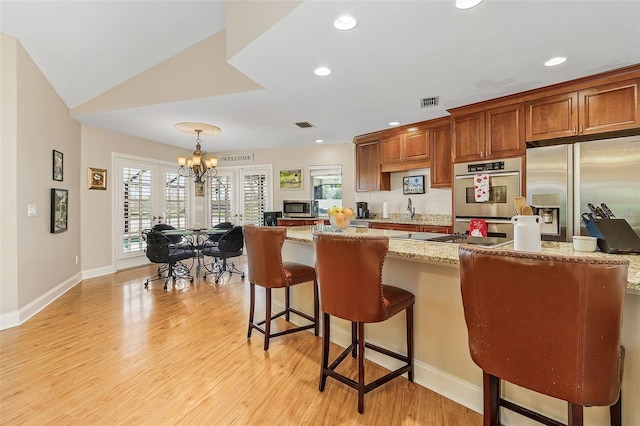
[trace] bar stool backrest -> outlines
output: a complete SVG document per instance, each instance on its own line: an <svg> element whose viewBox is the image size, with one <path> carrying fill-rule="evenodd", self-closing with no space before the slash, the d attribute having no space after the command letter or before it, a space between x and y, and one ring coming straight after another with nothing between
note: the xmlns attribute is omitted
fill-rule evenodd
<svg viewBox="0 0 640 426"><path fill-rule="evenodd" d="M602 406L613 405L619 396L621 376L621 331L623 302L626 290L628 261L587 257L562 256L461 246L459 250L461 288L465 320L467 324L469 349L473 360L484 372L526 388L576 404Z"/></svg>
<svg viewBox="0 0 640 426"><path fill-rule="evenodd" d="M384 262L388 249L389 239L385 236L367 236L363 235L353 236L337 234L319 233L314 236L314 240L316 260L316 269L321 297L321 310L330 315L356 322L380 322L388 318L382 290L382 271Z"/></svg>
<svg viewBox="0 0 640 426"><path fill-rule="evenodd" d="M251 225L244 225L244 231L245 247L247 256L248 270L248 278L251 283L267 288L277 288L288 286L283 267L282 254L282 249L286 236L286 227L271 227Z"/></svg>

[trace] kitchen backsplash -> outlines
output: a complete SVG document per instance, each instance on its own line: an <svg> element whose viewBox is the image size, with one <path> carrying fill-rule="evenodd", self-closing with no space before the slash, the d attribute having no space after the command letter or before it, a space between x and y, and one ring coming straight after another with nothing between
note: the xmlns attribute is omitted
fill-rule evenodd
<svg viewBox="0 0 640 426"><path fill-rule="evenodd" d="M355 197L356 202L360 201L369 203L369 211L377 217L381 219L383 202L387 202L389 215L403 214L407 214L408 199L411 198L416 215L431 215L435 214L452 215L452 192L451 188L430 188L430 169L419 169L406 172L397 172L391 173L391 191L356 192ZM402 190L403 180L404 176L425 175L425 194L417 194L405 195Z"/></svg>

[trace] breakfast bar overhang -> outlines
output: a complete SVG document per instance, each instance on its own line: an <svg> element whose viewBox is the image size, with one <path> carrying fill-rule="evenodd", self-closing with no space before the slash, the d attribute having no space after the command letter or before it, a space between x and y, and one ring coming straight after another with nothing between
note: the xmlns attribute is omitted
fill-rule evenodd
<svg viewBox="0 0 640 426"><path fill-rule="evenodd" d="M469 354L459 281L458 244L391 239L383 271L384 283L404 288L416 295L414 312L415 330L415 382L478 412L482 413L482 371L473 362ZM640 360L640 260L637 255L624 256L630 261L627 293L625 298L622 342L626 350L622 387L623 403L623 425L640 425ZM503 396L560 421L566 421L566 403L510 384L504 384ZM315 264L311 227L294 227L287 230L287 238L283 250L284 259L311 265ZM369 325L366 331L367 340L392 350L404 351L403 318L393 318L385 322ZM344 348L350 343L350 323L336 319L331 325L332 341ZM598 253L574 253L571 243L544 242L543 252L568 255L593 256L621 256ZM292 290L292 302L307 312L312 311L312 287L305 285ZM597 425L608 424L608 407L591 407L585 409L585 425ZM535 425L535 423L507 410L502 414L502 423L506 425ZM398 368L395 363L370 351L366 354L370 360L390 369ZM350 228L346 232L379 234L392 236L402 232L370 229ZM278 293L275 303L283 303ZM500 249L514 249L511 244Z"/></svg>

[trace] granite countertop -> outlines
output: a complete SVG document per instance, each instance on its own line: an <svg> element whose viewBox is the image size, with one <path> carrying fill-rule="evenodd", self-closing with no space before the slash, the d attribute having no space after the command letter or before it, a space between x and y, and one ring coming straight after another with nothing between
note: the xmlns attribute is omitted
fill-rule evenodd
<svg viewBox="0 0 640 426"><path fill-rule="evenodd" d="M389 239L389 256L413 259L417 261L430 262L453 265L458 265L458 250L459 244L421 241L414 241L402 239ZM558 242L545 242L541 244L543 253L556 254L568 256L603 257L626 258L629 262L627 293L640 294L640 255L629 255L609 254L598 252L588 253L574 251L572 243ZM313 238L311 226L287 227L287 239L293 241L313 243ZM377 235L393 236L398 235L407 235L403 231L362 228L351 228L346 229L346 234ZM513 250L513 244L508 244L497 249L504 250Z"/></svg>

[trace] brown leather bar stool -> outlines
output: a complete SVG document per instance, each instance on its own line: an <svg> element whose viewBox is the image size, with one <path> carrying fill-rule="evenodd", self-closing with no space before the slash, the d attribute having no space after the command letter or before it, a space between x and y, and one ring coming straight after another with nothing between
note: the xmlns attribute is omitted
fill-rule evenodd
<svg viewBox="0 0 640 426"><path fill-rule="evenodd" d="M382 273L383 265L388 249L389 238L382 236L353 236L321 233L314 236L316 260L316 268L321 295L321 307L323 314L322 351L321 372L319 386L320 392L324 390L327 377L331 377L353 388L358 390L358 413L364 413L364 394L407 372L409 381L413 381L413 308L415 297L411 292L393 286L382 284ZM406 331L407 355L390 351L365 341L364 324L384 321L402 311L406 311ZM401 367L365 385L364 361L365 357L365 348L370 349L399 360L405 363ZM330 332L330 316L338 317L352 322L352 343L329 366ZM335 371L349 353L358 358L358 382Z"/></svg>
<svg viewBox="0 0 640 426"><path fill-rule="evenodd" d="M282 249L286 236L286 227L265 227L245 224L244 229L245 246L248 262L248 278L250 282L250 304L248 338L250 338L253 328L264 334L264 351L268 350L270 338L288 334L313 328L317 337L319 333L319 313L318 290L315 271L313 267L293 262L286 262L282 260ZM300 284L313 281L314 303L314 313L313 317L290 306L290 286ZM275 333L271 333L271 321L283 315L288 322L291 312L312 322L311 325L300 326ZM255 285L264 287L266 291L266 307L265 320L254 322L255 299ZM272 292L273 288L285 288L285 310L272 315Z"/></svg>
<svg viewBox="0 0 640 426"><path fill-rule="evenodd" d="M484 426L500 425L500 406L547 425L563 425L559 422L500 397L500 379L568 402L568 424L574 426L583 425L583 406L610 406L611 425L621 425L621 386L624 352L621 342L622 308L627 284L628 263L626 259L563 256L470 247L462 245L459 250L461 289L471 358L483 371Z"/></svg>

